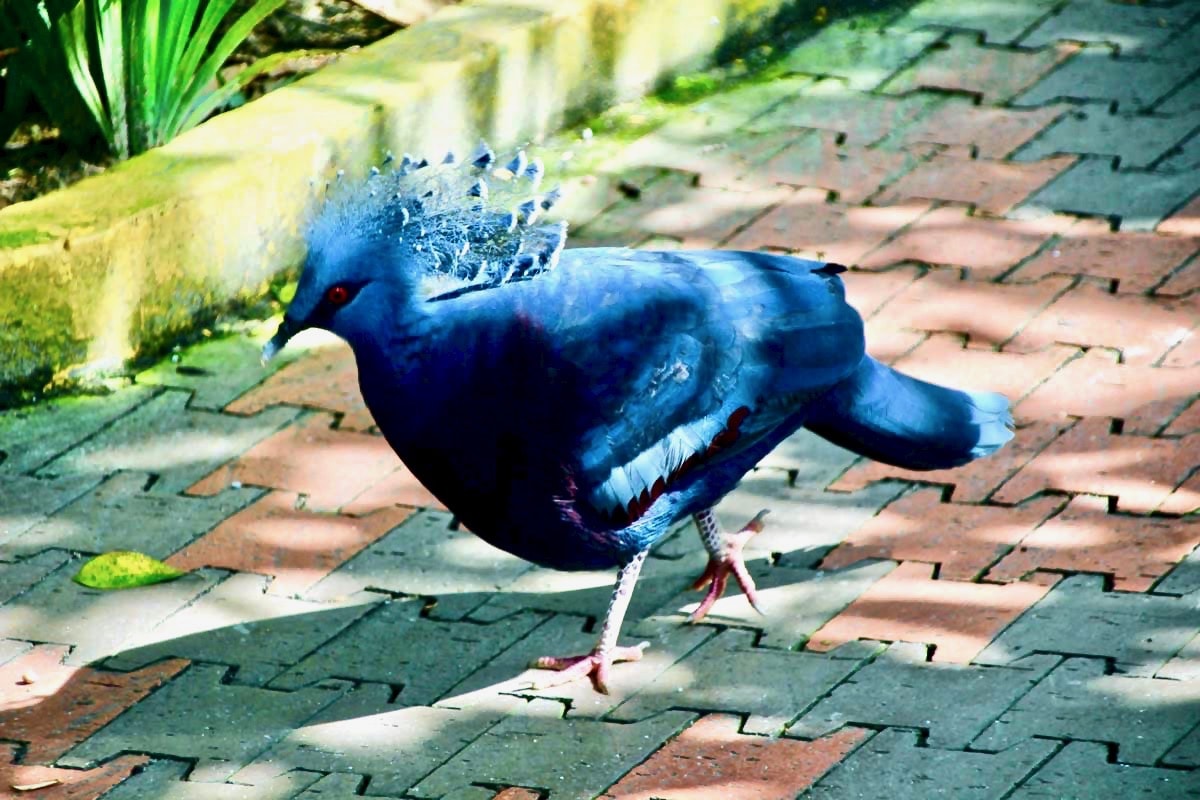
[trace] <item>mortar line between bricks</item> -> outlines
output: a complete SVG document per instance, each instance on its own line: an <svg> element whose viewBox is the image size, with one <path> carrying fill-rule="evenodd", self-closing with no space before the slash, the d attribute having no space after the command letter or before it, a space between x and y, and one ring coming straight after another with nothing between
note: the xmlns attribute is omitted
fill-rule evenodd
<svg viewBox="0 0 1200 800"><path fill-rule="evenodd" d="M1157 299L1172 300L1176 298L1187 298L1195 296L1200 292L1200 287L1191 290L1180 295L1157 295L1158 290L1171 280L1187 271L1194 269L1200 269L1200 249L1197 252L1188 257L1179 265L1161 277L1159 281L1147 290L1146 295ZM1174 234L1156 233L1155 235L1170 239L1176 238ZM1200 197L1199 191L1193 200Z"/></svg>
<svg viewBox="0 0 1200 800"><path fill-rule="evenodd" d="M1023 324L1019 325L1012 335L998 343L996 347L996 352L1010 352L1003 349L1017 338L1023 331L1060 299L1082 284L1081 278L1077 275L1073 280L1066 283L1061 289L1037 306L1035 312L1029 315ZM1063 342L1056 340L1045 346L1063 345L1070 347L1080 348L1079 343Z"/></svg>
<svg viewBox="0 0 1200 800"><path fill-rule="evenodd" d="M926 152L919 154L913 153L911 149L905 149L901 151L917 156L911 164L906 164L902 170L892 175L885 175L883 181L857 207L882 208L887 206L874 206L874 200L881 194L921 167L927 164L949 149L947 145L934 143L932 147L924 148ZM917 123L928 113L933 111L926 111L913 120L913 124ZM883 246L882 244L862 256L863 258ZM877 143L862 149L877 149Z"/></svg>
<svg viewBox="0 0 1200 800"><path fill-rule="evenodd" d="M716 242L718 246L724 246L736 236L753 225L761 219L783 205L791 194L777 202L763 208ZM777 187L789 190L794 194L797 189L793 186L776 182L773 185ZM825 202L828 203L828 191L827 198Z"/></svg>
<svg viewBox="0 0 1200 800"><path fill-rule="evenodd" d="M1035 775L1063 751L1068 744L1070 740L1056 739L1057 743L1053 750L1033 764L1030 769L1001 795L996 800L1008 800L1018 791Z"/></svg>
<svg viewBox="0 0 1200 800"><path fill-rule="evenodd" d="M676 739L685 731L691 727L705 715L713 712L699 712L691 711L696 715L679 726L673 733L666 737L658 747L647 753L645 757L632 766L621 776L598 792L594 797L600 797L623 779L627 775L631 774L652 758L664 747ZM667 710L657 712L654 716L667 712ZM546 789L547 794L552 790ZM739 723L739 734L741 726Z"/></svg>

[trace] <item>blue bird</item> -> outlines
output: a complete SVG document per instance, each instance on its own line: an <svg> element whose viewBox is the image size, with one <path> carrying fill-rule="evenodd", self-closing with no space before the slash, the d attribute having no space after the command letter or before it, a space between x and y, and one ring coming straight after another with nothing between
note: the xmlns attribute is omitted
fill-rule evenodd
<svg viewBox="0 0 1200 800"><path fill-rule="evenodd" d="M537 194L543 166L522 152L501 168L485 145L472 158L431 163L404 157L393 170L335 190L307 229L307 260L280 329L263 350L268 359L302 328L323 327L348 341L356 357L363 397L382 434L414 475L472 531L503 551L562 571L617 567L619 576L597 647L587 655L538 659L537 666L560 670L556 683L588 675L602 692L614 662L639 659L646 644L618 647L618 632L646 553L681 520L694 517L710 560L695 588L709 588L692 619L703 618L733 576L757 609L755 587L742 558L743 544L762 527L762 513L735 534L721 531L712 508L772 449L802 426L856 453L899 467L924 470L954 467L994 452L1012 437L1009 404L1001 395L952 390L907 377L866 355L862 317L846 302L840 265L756 252L698 251L652 252L608 247L565 250L566 224L543 221L559 193Z"/></svg>

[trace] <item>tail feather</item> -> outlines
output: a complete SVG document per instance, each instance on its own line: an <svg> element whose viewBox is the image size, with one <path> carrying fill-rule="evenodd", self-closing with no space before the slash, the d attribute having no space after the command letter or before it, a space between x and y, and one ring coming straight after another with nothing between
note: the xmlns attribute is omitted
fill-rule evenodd
<svg viewBox="0 0 1200 800"><path fill-rule="evenodd" d="M888 464L911 470L932 470L956 467L994 452L1013 437L1011 412L1007 398L995 393L960 391L928 383L902 374L867 356L855 372L816 403L804 426L832 442L859 454Z"/></svg>

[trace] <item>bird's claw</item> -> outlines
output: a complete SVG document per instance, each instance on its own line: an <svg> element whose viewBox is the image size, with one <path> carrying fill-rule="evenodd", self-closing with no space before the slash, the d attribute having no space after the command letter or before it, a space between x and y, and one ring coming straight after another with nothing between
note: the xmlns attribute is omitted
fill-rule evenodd
<svg viewBox="0 0 1200 800"><path fill-rule="evenodd" d="M734 577L754 610L762 615L755 583L746 567L742 552L747 542L764 528L763 517L769 512L762 510L738 532L726 536L721 556L711 557L703 573L693 584L692 588L698 590L708 586L707 594L689 617L689 622L697 622L704 618L724 592L730 575Z"/></svg>
<svg viewBox="0 0 1200 800"><path fill-rule="evenodd" d="M639 661L650 642L642 642L633 646L619 646L609 651L593 650L590 654L566 657L542 657L535 660L531 666L539 669L556 670L557 674L534 682L532 688L540 690L564 684L586 676L591 678L594 688L603 695L608 693L608 679L613 663Z"/></svg>

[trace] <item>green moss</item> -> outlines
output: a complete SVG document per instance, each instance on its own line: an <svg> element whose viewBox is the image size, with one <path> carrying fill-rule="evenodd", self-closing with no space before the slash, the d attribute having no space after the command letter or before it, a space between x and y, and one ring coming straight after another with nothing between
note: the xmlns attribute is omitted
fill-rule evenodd
<svg viewBox="0 0 1200 800"><path fill-rule="evenodd" d="M55 241L58 237L44 230L36 229L11 229L9 230L0 230L0 249L15 248L40 244Z"/></svg>

